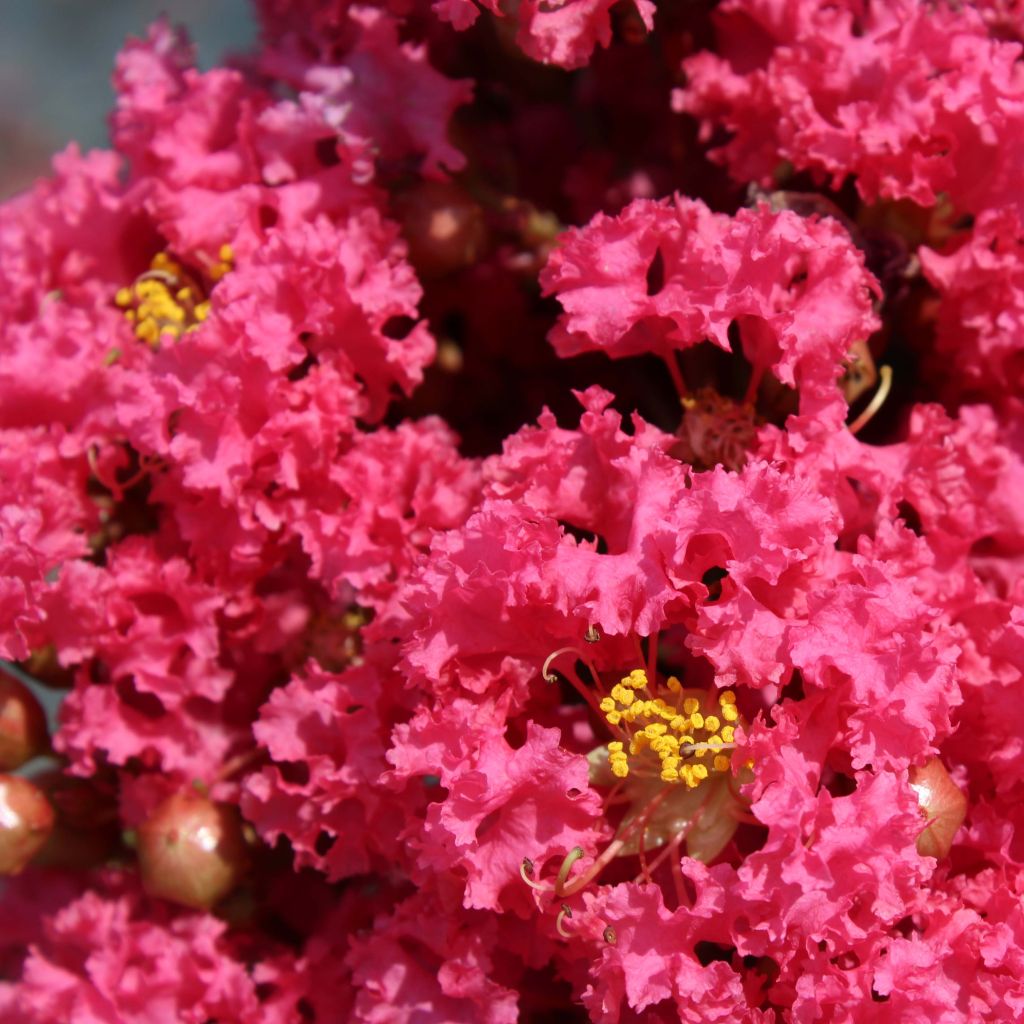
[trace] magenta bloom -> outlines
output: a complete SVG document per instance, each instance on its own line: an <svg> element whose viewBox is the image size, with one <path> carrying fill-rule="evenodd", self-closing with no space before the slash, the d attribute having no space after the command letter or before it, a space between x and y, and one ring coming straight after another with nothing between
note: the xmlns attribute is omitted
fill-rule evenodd
<svg viewBox="0 0 1024 1024"><path fill-rule="evenodd" d="M0 207L0 668L9 682L0 716L11 753L0 805L0 1018L16 1023L428 1024L542 1022L1014 1022L1024 1017L1024 255L1021 192L1024 19L1012 2L654 3L548 0L256 0L259 43L222 66L199 71L185 33L161 20L117 57L110 151L59 153L50 174ZM35 697L57 710L44 729Z"/></svg>

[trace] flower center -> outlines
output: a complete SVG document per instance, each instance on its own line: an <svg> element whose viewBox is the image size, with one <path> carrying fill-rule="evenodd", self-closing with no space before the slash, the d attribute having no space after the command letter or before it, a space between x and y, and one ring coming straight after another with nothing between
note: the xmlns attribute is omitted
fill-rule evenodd
<svg viewBox="0 0 1024 1024"><path fill-rule="evenodd" d="M210 305L203 289L194 276L165 251L153 256L149 269L140 275L131 286L120 288L115 296L115 303L133 325L135 336L155 350L166 335L176 340L186 333L196 330L208 316ZM211 265L206 274L212 282L216 282L233 268L233 251L229 245L223 245L219 252L219 260Z"/></svg>
<svg viewBox="0 0 1024 1024"><path fill-rule="evenodd" d="M712 773L731 772L731 759L723 752L734 747L735 724L739 718L735 695L725 690L715 698L705 691L686 691L674 675L665 682L668 697L651 694L653 688L644 669L635 669L615 686L599 705L609 726L623 738L608 743L610 769L617 778L624 779L633 771L645 775L657 773L664 782L682 784L693 790Z"/></svg>
<svg viewBox="0 0 1024 1024"><path fill-rule="evenodd" d="M714 388L704 387L682 398L684 414L678 432L677 456L699 471L709 469L720 464L729 470L738 471L745 465L748 452L754 447L759 420L751 402L741 404L717 393Z"/></svg>

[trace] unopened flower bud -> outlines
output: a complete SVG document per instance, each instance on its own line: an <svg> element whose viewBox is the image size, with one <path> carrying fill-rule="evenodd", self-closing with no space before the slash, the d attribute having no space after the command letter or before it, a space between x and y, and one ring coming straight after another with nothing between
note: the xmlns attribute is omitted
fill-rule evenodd
<svg viewBox="0 0 1024 1024"><path fill-rule="evenodd" d="M0 875L13 875L18 873L26 866L45 843L53 827L54 821L53 809L42 792L31 781L18 776L0 775Z"/></svg>
<svg viewBox="0 0 1024 1024"><path fill-rule="evenodd" d="M137 849L143 886L150 895L197 909L208 909L217 903L235 887L244 872L247 859L240 818L233 807L216 803L194 792L182 792L169 797L138 830Z"/></svg>
<svg viewBox="0 0 1024 1024"><path fill-rule="evenodd" d="M923 856L944 857L949 853L954 837L966 815L967 799L951 778L939 759L934 757L923 766L911 768L909 773L910 785L917 795L922 814L927 823L917 840L917 850Z"/></svg>
<svg viewBox="0 0 1024 1024"><path fill-rule="evenodd" d="M24 683L10 675L0 672L0 771L13 771L48 748L48 734L45 714L36 697Z"/></svg>

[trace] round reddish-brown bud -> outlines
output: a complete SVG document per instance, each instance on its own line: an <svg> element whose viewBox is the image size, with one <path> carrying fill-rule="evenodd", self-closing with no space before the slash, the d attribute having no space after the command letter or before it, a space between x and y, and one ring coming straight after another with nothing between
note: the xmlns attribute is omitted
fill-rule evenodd
<svg viewBox="0 0 1024 1024"><path fill-rule="evenodd" d="M923 766L910 768L909 778L911 786L917 796L922 815L927 824L917 839L917 850L923 856L944 857L949 853L954 837L966 815L967 799L951 778L939 759L934 757Z"/></svg>
<svg viewBox="0 0 1024 1024"><path fill-rule="evenodd" d="M53 827L55 818L53 809L41 790L30 781L22 777L10 775L0 775L0 875L11 875L19 873L33 858L45 843Z"/></svg>
<svg viewBox="0 0 1024 1024"><path fill-rule="evenodd" d="M483 249L485 238L485 226L481 207L461 188L453 182L423 181L397 195L394 200L394 211L402 226L402 233L408 244L410 261L421 276L429 278L440 277L471 265Z"/></svg>
<svg viewBox="0 0 1024 1024"><path fill-rule="evenodd" d="M240 818L235 808L214 802L196 792L182 792L169 797L138 830L137 850L143 886L150 895L197 909L208 909L225 897L239 881L247 865L247 853Z"/></svg>
<svg viewBox="0 0 1024 1024"><path fill-rule="evenodd" d="M0 771L12 771L46 750L49 744L49 739L45 713L36 697L26 685L12 676L0 671Z"/></svg>

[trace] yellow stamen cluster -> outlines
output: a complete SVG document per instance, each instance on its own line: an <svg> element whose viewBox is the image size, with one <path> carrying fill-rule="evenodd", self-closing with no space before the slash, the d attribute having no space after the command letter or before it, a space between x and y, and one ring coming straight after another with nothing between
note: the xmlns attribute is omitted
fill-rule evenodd
<svg viewBox="0 0 1024 1024"><path fill-rule="evenodd" d="M650 753L656 755L661 780L668 782L681 782L694 789L713 772L723 773L731 769L731 761L726 752L734 744L735 724L739 718L735 695L730 691L723 691L713 704L710 694L701 699L685 693L678 679L671 677L665 682L669 697L651 696L646 671L637 668L621 680L601 702L599 706L609 724L628 738L628 753L625 741L614 741L608 745L610 770L618 778L628 777L631 758L653 763Z"/></svg>
<svg viewBox="0 0 1024 1024"><path fill-rule="evenodd" d="M185 333L196 330L209 314L210 305L199 286L183 266L166 253L158 253L152 260L149 269L138 277L131 286L119 289L115 296L115 304L122 309L126 318L133 324L135 336L153 348L157 348L163 337L179 338ZM224 244L219 251L219 260L208 269L208 276L215 282L233 268L233 253L230 246Z"/></svg>

